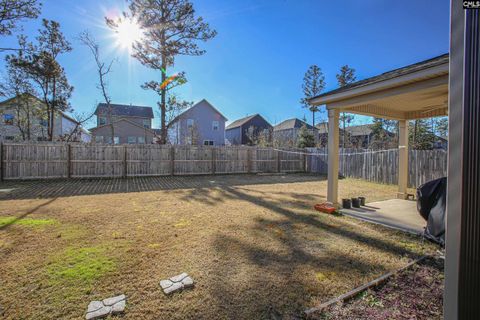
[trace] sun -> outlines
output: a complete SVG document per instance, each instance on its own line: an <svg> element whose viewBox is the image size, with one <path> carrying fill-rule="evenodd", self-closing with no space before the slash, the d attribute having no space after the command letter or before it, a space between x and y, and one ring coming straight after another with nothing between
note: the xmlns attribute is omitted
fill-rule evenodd
<svg viewBox="0 0 480 320"><path fill-rule="evenodd" d="M143 31L139 24L135 21L130 19L124 19L119 22L118 26L116 29L116 33L117 41L120 46L124 48L131 49L133 44L138 41L142 39L144 35Z"/></svg>

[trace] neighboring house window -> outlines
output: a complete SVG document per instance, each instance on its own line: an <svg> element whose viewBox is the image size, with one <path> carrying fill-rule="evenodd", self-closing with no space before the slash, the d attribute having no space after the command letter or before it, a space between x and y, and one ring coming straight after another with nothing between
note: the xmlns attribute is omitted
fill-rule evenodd
<svg viewBox="0 0 480 320"><path fill-rule="evenodd" d="M99 126L101 125L105 125L106 123L106 118L104 117L99 117L98 120L99 120L98 123L99 121Z"/></svg>
<svg viewBox="0 0 480 320"><path fill-rule="evenodd" d="M212 121L212 127L213 131L218 131L219 129L219 121Z"/></svg>
<svg viewBox="0 0 480 320"><path fill-rule="evenodd" d="M48 140L47 137L37 137L37 141L47 141Z"/></svg>
<svg viewBox="0 0 480 320"><path fill-rule="evenodd" d="M104 142L103 141L103 136L96 136L95 138L95 142L100 143Z"/></svg>
<svg viewBox="0 0 480 320"><path fill-rule="evenodd" d="M186 142L184 142L188 145L191 145L192 143L192 137L191 136L187 136L186 138Z"/></svg>
<svg viewBox="0 0 480 320"><path fill-rule="evenodd" d="M128 136L127 141L129 144L135 144L136 142L136 137L134 136Z"/></svg>
<svg viewBox="0 0 480 320"><path fill-rule="evenodd" d="M119 144L120 142L120 138L116 136L115 138L114 136L114 144Z"/></svg>
<svg viewBox="0 0 480 320"><path fill-rule="evenodd" d="M150 121L149 119L145 119L144 118L143 123L144 128L150 128Z"/></svg>
<svg viewBox="0 0 480 320"><path fill-rule="evenodd" d="M211 146L215 145L214 144L214 141L210 140L204 140L204 145Z"/></svg>
<svg viewBox="0 0 480 320"><path fill-rule="evenodd" d="M7 125L13 125L14 115L12 114L5 114L3 115L4 119L4 123Z"/></svg>
<svg viewBox="0 0 480 320"><path fill-rule="evenodd" d="M141 136L139 136L138 139L138 143L143 144L145 144L145 137Z"/></svg>
<svg viewBox="0 0 480 320"><path fill-rule="evenodd" d="M194 124L194 120L192 119L187 119L187 127L188 129L193 128Z"/></svg>
<svg viewBox="0 0 480 320"><path fill-rule="evenodd" d="M14 140L14 136L5 136L5 140Z"/></svg>
<svg viewBox="0 0 480 320"><path fill-rule="evenodd" d="M107 136L106 138L105 136L105 142L108 144L112 144L112 137L111 136Z"/></svg>

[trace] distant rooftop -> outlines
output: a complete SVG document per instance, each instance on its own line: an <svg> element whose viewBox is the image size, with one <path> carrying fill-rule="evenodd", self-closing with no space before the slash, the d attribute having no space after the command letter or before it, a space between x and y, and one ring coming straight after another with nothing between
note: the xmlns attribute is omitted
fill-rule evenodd
<svg viewBox="0 0 480 320"><path fill-rule="evenodd" d="M315 129L314 127L303 121L297 118L292 118L294 119L290 119L286 120L275 126L274 125L274 129L275 131L284 130L296 128L300 128L305 125L307 128L308 129Z"/></svg>
<svg viewBox="0 0 480 320"><path fill-rule="evenodd" d="M154 118L153 111L151 107L143 106L128 105L118 104L110 104L111 111L111 115L116 116L140 117L143 118ZM95 112L95 115L108 114L107 105L106 103L99 103Z"/></svg>
<svg viewBox="0 0 480 320"><path fill-rule="evenodd" d="M226 128L226 130L236 128L241 126L246 123L252 119L257 116L258 116L262 117L258 114L253 114L255 115L248 116L234 121L229 125Z"/></svg>

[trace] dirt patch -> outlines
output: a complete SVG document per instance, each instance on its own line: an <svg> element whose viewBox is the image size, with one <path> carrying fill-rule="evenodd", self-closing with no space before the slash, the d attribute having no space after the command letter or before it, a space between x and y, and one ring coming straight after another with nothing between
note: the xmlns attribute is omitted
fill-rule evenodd
<svg viewBox="0 0 480 320"><path fill-rule="evenodd" d="M0 272L2 279L0 302L6 319L83 319L87 302L122 293L127 295L127 310L124 319L261 319L279 315L284 319L295 318L304 310L354 288L433 250L433 246L413 236L346 217L337 217L318 213L312 206L326 199L326 180L300 176L281 177L235 176L213 177L191 177L191 188L176 188L175 176L162 181L159 191L154 186L160 179L141 179L146 192L109 192L102 181L101 194L94 194L95 183L74 181L74 187L39 182L37 189L45 187L55 198L29 198L21 183L16 184L18 199L14 197L0 201L0 217L15 217L21 219L54 219L57 223L45 226L44 232L16 224L11 224L0 230ZM371 201L392 198L397 187L346 179L339 182L341 197L364 195ZM183 272L189 273L196 282L195 289L166 297L160 290L159 281ZM82 195L73 195L64 190L89 190ZM188 179L183 177L182 186L189 186ZM28 188L35 188L34 182L28 182ZM132 181L116 181L115 185Z"/></svg>
<svg viewBox="0 0 480 320"><path fill-rule="evenodd" d="M338 305L333 306L323 312L323 314L312 319L369 319L373 320L377 319L381 320L386 319L443 319L444 262L442 259L428 258L396 275L380 286L362 293L357 298L342 306Z"/></svg>

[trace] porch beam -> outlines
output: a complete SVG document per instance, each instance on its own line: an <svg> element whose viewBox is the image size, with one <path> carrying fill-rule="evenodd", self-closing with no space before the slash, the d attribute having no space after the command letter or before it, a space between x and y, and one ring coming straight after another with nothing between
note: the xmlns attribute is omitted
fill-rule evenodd
<svg viewBox="0 0 480 320"><path fill-rule="evenodd" d="M398 167L398 189L397 198L402 199L407 199L408 175L408 120L399 120L399 155L398 162L399 160Z"/></svg>
<svg viewBox="0 0 480 320"><path fill-rule="evenodd" d="M336 207L338 204L338 182L339 154L339 114L338 110L332 109L328 109L327 105L328 115L328 176L327 197L327 201L332 202Z"/></svg>
<svg viewBox="0 0 480 320"><path fill-rule="evenodd" d="M361 87L357 89L338 94L318 98L311 101L314 105L328 104L332 108L348 108L356 105L360 105L373 102L373 101L414 92L418 92L423 90L427 91L435 87L443 88L448 92L448 65L446 65L447 70L443 74L434 76L430 78L418 80L414 80L410 83L399 83L392 87L385 87L374 90L369 90L365 87ZM359 92L353 92L357 90Z"/></svg>
<svg viewBox="0 0 480 320"><path fill-rule="evenodd" d="M387 119L397 120L401 119L405 119L406 117L404 112L391 110L378 106L371 104L366 104L364 105L360 105L348 108L349 109L342 110L342 112L352 113L359 114L376 117L379 117Z"/></svg>

